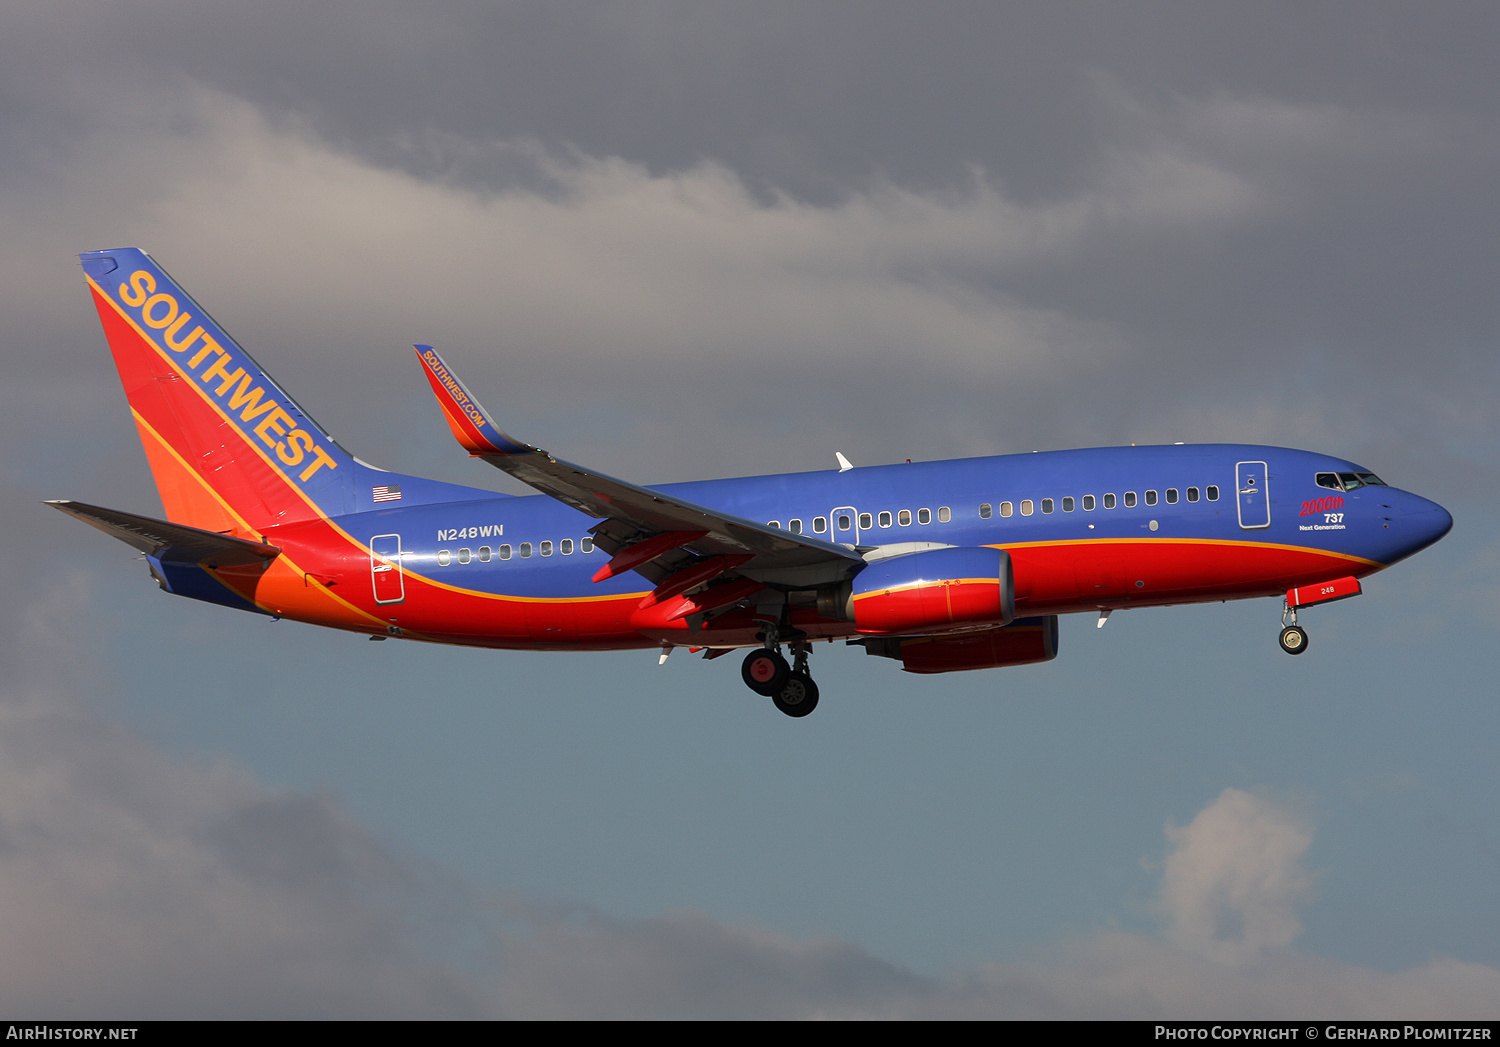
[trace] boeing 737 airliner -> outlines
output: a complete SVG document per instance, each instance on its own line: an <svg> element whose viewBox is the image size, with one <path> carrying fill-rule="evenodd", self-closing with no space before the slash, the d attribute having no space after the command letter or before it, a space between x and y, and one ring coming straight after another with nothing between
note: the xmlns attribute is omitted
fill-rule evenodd
<svg viewBox="0 0 1500 1047"><path fill-rule="evenodd" d="M1042 662L1056 657L1058 615L1132 608L1254 597L1282 598L1282 649L1297 655L1308 646L1298 609L1360 594L1362 579L1438 541L1453 523L1440 505L1392 487L1353 462L1300 450L1231 444L1107 448L854 468L839 454L840 470L640 487L558 459L501 431L432 347L416 346L418 360L461 447L540 491L542 496L512 496L378 470L349 455L144 252L122 248L84 253L81 261L163 504L166 521L66 500L49 503L142 551L160 588L184 597L370 635L510 649L593 650L688 647L711 657L746 647L742 679L789 716L807 715L819 699L807 665L814 641L844 640L920 674Z"/></svg>

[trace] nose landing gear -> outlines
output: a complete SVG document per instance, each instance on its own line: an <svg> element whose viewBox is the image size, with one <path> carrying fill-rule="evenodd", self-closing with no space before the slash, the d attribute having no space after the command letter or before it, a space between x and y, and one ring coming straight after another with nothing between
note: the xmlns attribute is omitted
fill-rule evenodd
<svg viewBox="0 0 1500 1047"><path fill-rule="evenodd" d="M1297 655L1302 653L1306 650L1308 643L1308 635L1304 629L1297 624L1297 608L1288 604L1284 604L1283 617L1283 627L1279 636L1279 643L1283 651L1291 655Z"/></svg>

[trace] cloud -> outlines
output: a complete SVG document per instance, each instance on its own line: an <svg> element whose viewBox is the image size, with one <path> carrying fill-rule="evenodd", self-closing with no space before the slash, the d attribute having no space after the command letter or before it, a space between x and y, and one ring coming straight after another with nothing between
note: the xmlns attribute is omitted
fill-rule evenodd
<svg viewBox="0 0 1500 1047"><path fill-rule="evenodd" d="M1483 258L1440 258L1430 240L1487 181L1489 125L1427 113L1212 92L1148 100L1107 76L1091 81L1098 112L1088 157L1043 193L1013 193L994 170L975 165L937 189L872 177L812 203L712 157L673 167L525 135L499 136L415 123L377 135L332 135L318 118L164 71L97 93L87 77L46 101L47 147L25 151L0 181L0 224L12 249L0 261L17 368L55 378L60 315L73 251L110 244L140 244L152 252L345 443L378 464L415 471L425 466L388 418L365 405L419 403L404 345L439 343L490 407L527 439L645 482L702 475L822 467L836 444L862 463L1110 443L1216 439L1298 443L1362 458L1381 472L1392 455L1430 469L1432 444L1471 440L1493 427L1492 367L1474 354L1492 327L1488 292L1471 287ZM1465 244L1492 244L1463 218ZM94 347L98 335L80 322L76 342Z"/></svg>
<svg viewBox="0 0 1500 1047"><path fill-rule="evenodd" d="M85 213L174 257L176 269L222 270L230 257L239 296L258 302L284 301L297 328L307 332L335 322L329 302L364 301L360 325L374 328L433 327L478 348L515 347L521 372L587 382L589 368L603 368L611 378L641 363L714 368L717 374L795 364L817 346L821 367L873 365L913 352L933 365L973 374L1001 365L1020 376L1109 342L1107 329L993 292L994 272L1068 248L1103 225L1191 218L1233 206L1234 187L1181 191L1201 175L1176 164L1132 174L1117 191L1039 209L1021 208L978 175L968 192L935 197L886 186L853 195L837 206L812 206L781 195L765 203L730 170L711 162L660 175L616 157L562 156L502 142L493 148L527 155L544 183L542 189L473 190L414 177L335 149L301 125L272 127L248 104L201 89L178 101L188 129L149 127L131 145L110 135L95 142L112 173L107 187L90 179L68 188L92 200Z"/></svg>
<svg viewBox="0 0 1500 1047"><path fill-rule="evenodd" d="M636 434L639 444L680 445L639 407L671 403L671 426L712 428L740 462L691 463L684 471L751 467L769 433L795 428L801 446L822 447L842 432L883 461L1134 438L1212 435L1248 418L1251 437L1302 411L1299 397L1270 419L1192 400L1174 405L1133 394L1202 370L1159 339L1147 344L1107 308L1069 289L1069 272L1121 251L1231 233L1265 220L1266 193L1233 167L1172 142L1111 150L1090 184L1051 199L1021 203L981 169L963 187L920 192L883 181L824 205L753 191L737 173L713 160L661 173L621 158L545 149L526 140L450 143L448 152L501 156L528 174L496 189L421 178L330 143L296 117L270 121L257 108L223 92L192 86L154 89L70 142L66 166L44 184L14 179L0 206L9 242L25 247L0 264L17 303L50 301L70 250L119 243L145 245L251 348L294 353L315 395L298 394L308 405L390 402L402 344L427 340L445 346L476 387L528 391L490 405L504 415L516 401L570 403ZM16 329L45 339L51 317L20 307ZM54 254L58 265L38 269L33 259Z"/></svg>
<svg viewBox="0 0 1500 1047"><path fill-rule="evenodd" d="M1270 961L1248 965L1219 963L1145 935L1105 934L1053 948L1045 961L982 967L968 982L967 1000L983 1002L983 1014L988 1017L1164 1020L1255 1019L1294 1019L1312 1014L1336 1015L1349 1020L1436 1020L1483 1019L1492 1014L1500 989L1500 970L1441 958L1404 971L1383 972L1289 951Z"/></svg>
<svg viewBox="0 0 1500 1047"><path fill-rule="evenodd" d="M474 1013L473 1001L461 979L427 956L420 942L431 936L410 924L410 903L420 897L430 911L448 883L411 861L400 862L324 797L267 791L226 763L202 766L171 759L129 732L97 719L72 692L90 672L74 624L88 606L86 578L76 576L24 610L22 635L12 643L0 705L0 942L0 999L17 1011L71 1017L112 1014L143 1018L375 1015L457 1015Z"/></svg>
<svg viewBox="0 0 1500 1047"><path fill-rule="evenodd" d="M1182 828L1169 825L1160 899L1167 926L1166 939L1111 931L1051 946L1036 960L989 964L942 978L918 977L841 942L802 940L753 928L730 926L698 913L679 913L642 921L616 921L595 912L516 905L531 931L507 939L498 984L508 1012L536 1017L667 1016L1086 1019L1291 1018L1319 1013L1351 1019L1484 1019L1500 997L1500 970L1439 957L1415 969L1387 972L1335 962L1299 951L1292 944L1302 928L1296 911L1309 897L1311 878L1300 864L1313 836L1307 820L1284 806L1240 790L1228 788Z"/></svg>
<svg viewBox="0 0 1500 1047"><path fill-rule="evenodd" d="M900 1016L903 1008L940 992L939 985L846 943L829 940L805 940L755 927L729 925L704 914L686 911L640 921L620 921L592 911L531 905L527 905L527 934L512 934L504 940L494 982L499 1006L507 1014L551 1018L779 1018Z"/></svg>
<svg viewBox="0 0 1500 1047"><path fill-rule="evenodd" d="M1227 789L1185 827L1166 827L1171 849L1165 861L1159 903L1168 920L1168 937L1182 949L1228 963L1250 960L1268 950L1289 946L1303 931L1296 909L1311 895L1312 879L1299 863L1312 841L1311 828L1282 808L1238 789Z"/></svg>

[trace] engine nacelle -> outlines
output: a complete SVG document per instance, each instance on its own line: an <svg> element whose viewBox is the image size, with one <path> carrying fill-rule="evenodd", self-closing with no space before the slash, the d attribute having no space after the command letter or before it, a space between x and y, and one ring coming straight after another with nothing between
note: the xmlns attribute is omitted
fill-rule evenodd
<svg viewBox="0 0 1500 1047"><path fill-rule="evenodd" d="M901 660L905 671L922 674L962 671L1046 662L1056 657L1058 644L1058 617L1052 616L1019 619L1005 627L952 636L869 638L861 641L869 654Z"/></svg>
<svg viewBox="0 0 1500 1047"><path fill-rule="evenodd" d="M957 547L918 552L871 562L852 581L849 609L857 631L864 633L937 633L988 625L1004 626L1014 618L1015 589L1010 557L1006 551L985 547Z"/></svg>

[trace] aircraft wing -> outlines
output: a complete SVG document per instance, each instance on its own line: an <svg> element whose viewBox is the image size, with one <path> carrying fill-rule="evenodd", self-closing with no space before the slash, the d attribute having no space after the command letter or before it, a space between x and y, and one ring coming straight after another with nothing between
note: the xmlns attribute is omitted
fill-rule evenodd
<svg viewBox="0 0 1500 1047"><path fill-rule="evenodd" d="M248 564L273 560L281 551L279 547L214 532L69 500L50 500L46 503L106 533L159 560L216 567Z"/></svg>
<svg viewBox="0 0 1500 1047"><path fill-rule="evenodd" d="M607 521L594 529L598 545L614 555L613 571L607 566L595 580L634 569L656 582L686 565L670 555L679 548L689 548L703 556L733 558L740 562L724 566L742 575L775 584L812 585L839 579L864 561L858 552L845 546L781 530L672 497L565 462L536 447L515 440L500 429L431 347L418 345L415 350L455 437L471 456L478 457L581 512ZM644 555L660 548L656 556Z"/></svg>

